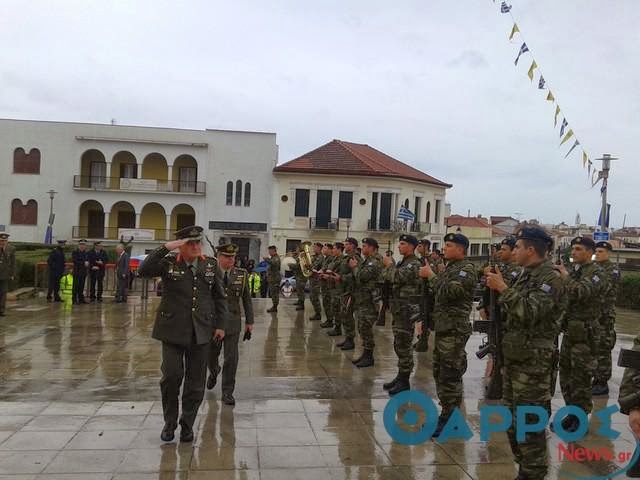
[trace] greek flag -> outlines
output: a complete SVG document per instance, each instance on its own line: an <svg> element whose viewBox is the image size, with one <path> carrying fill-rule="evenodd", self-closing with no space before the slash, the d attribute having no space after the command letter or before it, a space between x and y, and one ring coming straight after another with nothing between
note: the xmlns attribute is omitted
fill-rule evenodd
<svg viewBox="0 0 640 480"><path fill-rule="evenodd" d="M511 5L507 5L507 4L504 0L501 4L501 13L509 13L512 7Z"/></svg>
<svg viewBox="0 0 640 480"><path fill-rule="evenodd" d="M517 57L514 62L516 66L517 66L520 56L525 53L529 51L528 47L527 47L526 43L523 43L521 47Z"/></svg>
<svg viewBox="0 0 640 480"><path fill-rule="evenodd" d="M415 215L407 208L403 206L401 206L398 213L398 218L402 219L403 220L412 221L412 223L415 219Z"/></svg>

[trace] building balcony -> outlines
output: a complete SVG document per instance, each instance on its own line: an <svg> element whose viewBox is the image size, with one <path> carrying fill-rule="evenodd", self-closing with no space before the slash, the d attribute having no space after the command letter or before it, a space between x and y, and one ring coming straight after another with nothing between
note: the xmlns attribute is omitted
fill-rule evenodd
<svg viewBox="0 0 640 480"><path fill-rule="evenodd" d="M309 230L324 230L339 231L339 219L337 218L324 219L313 217L309 218Z"/></svg>
<svg viewBox="0 0 640 480"><path fill-rule="evenodd" d="M74 178L73 188L77 190L110 191L143 192L201 195L205 195L206 191L206 182L186 180L149 179L145 178L129 178L75 175Z"/></svg>
<svg viewBox="0 0 640 480"><path fill-rule="evenodd" d="M413 222L410 228L410 231L414 233L424 234L428 234L432 233L431 230L431 224L429 223L417 222Z"/></svg>
<svg viewBox="0 0 640 480"><path fill-rule="evenodd" d="M114 227L89 226L73 226L72 231L72 239L102 240L120 240L122 237L126 242L133 237L133 241L164 242L174 240L173 230L161 229L136 228Z"/></svg>
<svg viewBox="0 0 640 480"><path fill-rule="evenodd" d="M367 225L367 231L376 232L395 232L406 231L406 223L403 221L395 220L388 220L382 219L378 220L374 219L369 219Z"/></svg>

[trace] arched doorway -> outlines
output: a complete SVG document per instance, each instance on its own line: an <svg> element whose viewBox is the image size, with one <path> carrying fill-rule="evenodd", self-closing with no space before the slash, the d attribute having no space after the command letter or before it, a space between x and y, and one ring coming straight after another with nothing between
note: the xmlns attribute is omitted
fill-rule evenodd
<svg viewBox="0 0 640 480"><path fill-rule="evenodd" d="M172 171L175 191L186 192L191 192L195 193L197 190L197 161L190 155L184 154L177 157L174 162Z"/></svg>

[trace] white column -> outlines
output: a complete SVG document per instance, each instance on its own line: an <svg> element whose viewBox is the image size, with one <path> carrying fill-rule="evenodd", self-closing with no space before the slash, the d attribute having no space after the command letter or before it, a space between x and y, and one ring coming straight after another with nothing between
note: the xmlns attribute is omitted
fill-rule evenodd
<svg viewBox="0 0 640 480"><path fill-rule="evenodd" d="M167 176L168 184L167 191L177 191L178 189L173 187L172 178L173 165L172 164L167 166ZM225 190L226 188L226 181L225 183Z"/></svg>
<svg viewBox="0 0 640 480"><path fill-rule="evenodd" d="M171 215L169 214L170 215L166 215L166 224L165 222L166 227L165 240L169 241L172 238L171 233Z"/></svg>
<svg viewBox="0 0 640 480"><path fill-rule="evenodd" d="M136 213L135 228L140 228L140 223L141 215L140 213Z"/></svg>
<svg viewBox="0 0 640 480"><path fill-rule="evenodd" d="M377 211L375 222L376 229L379 229L380 223L381 213L380 209L381 205L381 198L382 192L377 192L377 206L376 213Z"/></svg>
<svg viewBox="0 0 640 480"><path fill-rule="evenodd" d="M332 198L331 211L330 218L334 218L333 216L334 214L336 219L338 216L339 194L339 190L333 188L332 193Z"/></svg>
<svg viewBox="0 0 640 480"><path fill-rule="evenodd" d="M143 178L142 175L142 171L143 163L137 163L137 177L138 179Z"/></svg>
<svg viewBox="0 0 640 480"><path fill-rule="evenodd" d="M315 218L316 214L317 204L317 188L312 188L310 189L309 198L309 209L308 216L311 218Z"/></svg>
<svg viewBox="0 0 640 480"><path fill-rule="evenodd" d="M111 167L112 163L110 162L106 162L106 168L105 173L107 180L106 179L107 185L110 185L110 181L109 179L111 175Z"/></svg>
<svg viewBox="0 0 640 480"><path fill-rule="evenodd" d="M105 238L109 238L109 231L108 229L109 225L110 213L108 212L104 212L104 230L103 237Z"/></svg>

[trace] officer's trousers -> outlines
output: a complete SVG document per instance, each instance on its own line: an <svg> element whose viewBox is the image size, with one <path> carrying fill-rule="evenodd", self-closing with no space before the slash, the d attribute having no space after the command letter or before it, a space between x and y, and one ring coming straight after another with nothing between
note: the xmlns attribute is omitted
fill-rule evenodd
<svg viewBox="0 0 640 480"><path fill-rule="evenodd" d="M4 314L5 310L6 302L6 298L8 290L9 280L0 280L0 314Z"/></svg>
<svg viewBox="0 0 640 480"><path fill-rule="evenodd" d="M197 413L204 396L207 364L208 344L193 344L185 346L162 342L162 362L161 367L162 377L160 382L164 417L165 422L175 427L178 423L180 389L184 381L182 396L182 414L180 420L180 424L191 428L194 424Z"/></svg>
<svg viewBox="0 0 640 480"><path fill-rule="evenodd" d="M102 300L104 277L105 275L103 271L90 271L90 299L94 300L95 299Z"/></svg>
<svg viewBox="0 0 640 480"><path fill-rule="evenodd" d="M86 273L82 273L74 274L73 277L74 281L73 288L73 303L84 302L84 293L86 278Z"/></svg>
<svg viewBox="0 0 640 480"><path fill-rule="evenodd" d="M210 372L215 375L219 368L219 355L224 347L224 362L222 372L222 382L221 386L223 394L225 393L232 394L234 390L239 356L239 351L238 347L240 335L239 333L224 336L223 342L210 342L209 359L208 363Z"/></svg>

